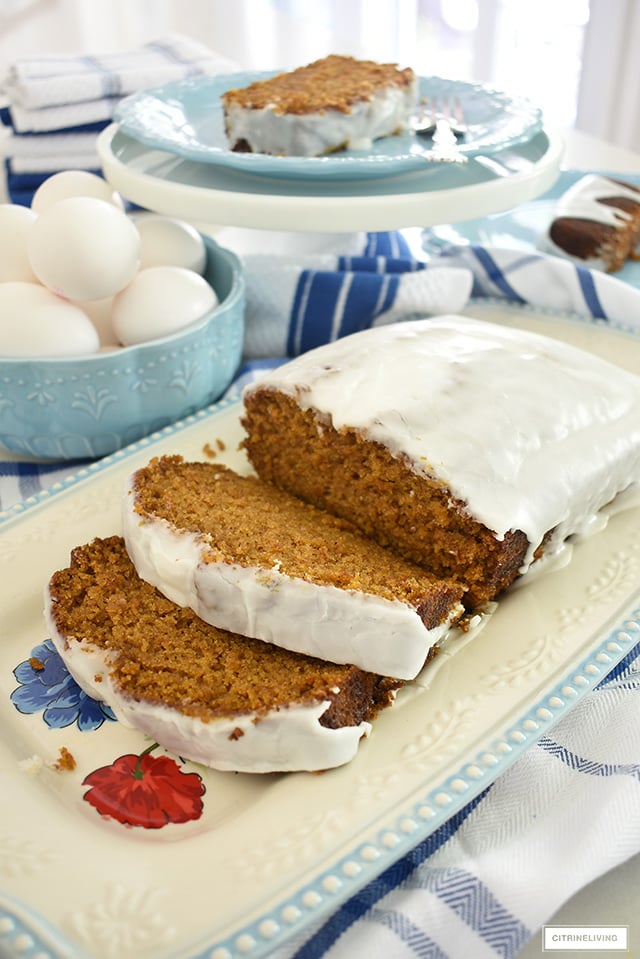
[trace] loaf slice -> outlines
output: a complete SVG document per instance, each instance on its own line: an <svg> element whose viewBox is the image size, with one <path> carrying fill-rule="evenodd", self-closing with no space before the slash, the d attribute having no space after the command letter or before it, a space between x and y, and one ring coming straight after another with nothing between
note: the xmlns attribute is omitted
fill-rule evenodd
<svg viewBox="0 0 640 959"><path fill-rule="evenodd" d="M72 675L87 694L110 705L118 718L178 755L221 770L264 772L326 769L352 760L378 711L391 704L399 683L347 666L329 664L207 625L188 609L178 607L138 577L120 537L95 540L73 550L69 566L54 573L46 587L45 616L53 642Z"/></svg>
<svg viewBox="0 0 640 959"><path fill-rule="evenodd" d="M384 64L345 56L331 55L303 67L224 92L221 96L226 133L231 150L285 156L319 156L347 148L369 149L375 139L406 131L416 106L417 80L411 68L400 69L394 64Z"/></svg>
<svg viewBox="0 0 640 959"><path fill-rule="evenodd" d="M129 478L123 508L123 531L129 553L139 574L179 605L188 606L207 622L296 651L402 679L413 679L424 665L432 647L441 642L463 613L463 588L454 581L440 579L362 536L347 520L330 515L253 476L244 476L212 462L187 462L178 456L164 456L153 460Z"/></svg>

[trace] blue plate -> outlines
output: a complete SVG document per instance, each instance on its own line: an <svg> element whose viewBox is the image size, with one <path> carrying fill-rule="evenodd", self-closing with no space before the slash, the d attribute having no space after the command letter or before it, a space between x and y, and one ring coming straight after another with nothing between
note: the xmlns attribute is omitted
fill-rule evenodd
<svg viewBox="0 0 640 959"><path fill-rule="evenodd" d="M253 73L191 78L133 94L121 101L115 115L121 131L149 147L171 153L193 161L218 165L261 176L304 180L319 177L335 179L367 179L424 170L424 162L418 154L426 144L412 133L378 139L368 151L347 150L324 157L280 157L231 151L228 146L220 97L226 90L273 76L274 72ZM543 128L541 111L523 98L515 98L480 84L433 77L419 79L419 98L458 97L463 107L468 131L459 148L468 156L488 156L528 140Z"/></svg>
<svg viewBox="0 0 640 959"><path fill-rule="evenodd" d="M587 174L582 170L566 170L561 173L553 188L538 199L501 213L456 223L431 227L423 232L423 247L426 253L436 253L449 246L470 244L528 251L539 250L545 252L540 244L554 215L558 199L575 183ZM628 259L622 268L612 275L640 289L640 261ZM640 175L602 171L602 175L620 179L640 187Z"/></svg>

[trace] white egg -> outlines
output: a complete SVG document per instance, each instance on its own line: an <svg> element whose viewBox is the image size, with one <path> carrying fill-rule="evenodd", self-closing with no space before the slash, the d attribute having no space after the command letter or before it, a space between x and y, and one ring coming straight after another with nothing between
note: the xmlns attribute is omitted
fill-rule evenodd
<svg viewBox="0 0 640 959"><path fill-rule="evenodd" d="M99 300L85 301L73 301L75 306L82 310L89 318L98 332L101 348L120 346L114 330L112 321L113 297L107 297Z"/></svg>
<svg viewBox="0 0 640 959"><path fill-rule="evenodd" d="M125 345L137 344L172 334L201 318L218 304L218 299L212 287L197 273L176 266L157 266L141 270L127 288L119 293L114 299L112 314L113 327L120 342Z"/></svg>
<svg viewBox="0 0 640 959"><path fill-rule="evenodd" d="M37 213L41 213L60 200L76 196L83 196L101 199L114 205L120 209L124 209L124 204L120 195L104 179L97 175L83 170L64 170L49 177L40 185L33 195L30 208Z"/></svg>
<svg viewBox="0 0 640 959"><path fill-rule="evenodd" d="M162 265L179 266L203 274L206 264L206 250L203 239L196 229L184 221L170 217L148 212L144 212L131 216L141 236L141 268Z"/></svg>
<svg viewBox="0 0 640 959"><path fill-rule="evenodd" d="M25 206L11 204L0 204L0 282L15 281L37 282L27 254L26 239L32 224L37 219L37 215Z"/></svg>
<svg viewBox="0 0 640 959"><path fill-rule="evenodd" d="M91 197L71 197L59 201L39 215L29 231L27 249L33 271L41 282L54 292L71 300L95 300L114 295L125 287L135 275L139 266L140 238L137 230L126 214L110 203Z"/></svg>
<svg viewBox="0 0 640 959"><path fill-rule="evenodd" d="M26 282L7 282L0 284L0 355L5 356L33 357L90 354L99 350L99 337L89 318L77 307L62 299L40 285Z"/></svg>

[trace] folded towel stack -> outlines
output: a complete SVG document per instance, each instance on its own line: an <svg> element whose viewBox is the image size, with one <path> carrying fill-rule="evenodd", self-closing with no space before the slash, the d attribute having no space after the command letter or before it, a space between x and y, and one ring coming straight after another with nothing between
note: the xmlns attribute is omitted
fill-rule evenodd
<svg viewBox="0 0 640 959"><path fill-rule="evenodd" d="M235 64L202 44L182 35L171 35L130 51L94 56L47 56L21 59L12 64L0 80L0 93L5 101L0 111L0 121L5 128L2 149L5 158L6 194L10 202L29 206L35 189L50 175L63 169L79 169L100 173L96 142L99 132L109 124L120 99L134 92L191 76L231 72L238 68Z"/></svg>

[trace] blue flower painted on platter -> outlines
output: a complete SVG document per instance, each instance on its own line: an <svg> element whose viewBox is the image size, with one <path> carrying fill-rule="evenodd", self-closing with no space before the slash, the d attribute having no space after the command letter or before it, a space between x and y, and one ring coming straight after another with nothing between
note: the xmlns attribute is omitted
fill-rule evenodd
<svg viewBox="0 0 640 959"><path fill-rule="evenodd" d="M51 728L57 729L76 724L81 731L92 731L98 729L105 720L115 721L115 716L109 707L89 697L78 685L68 671L51 640L47 639L32 650L30 659L19 664L14 671L14 676L21 685L11 693L11 701L21 713L32 714L42 711L44 722Z"/></svg>

